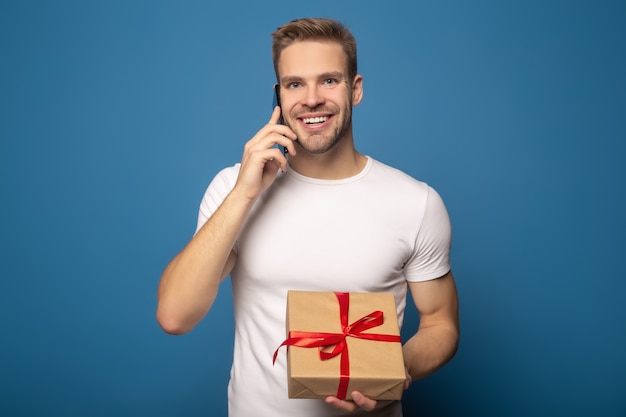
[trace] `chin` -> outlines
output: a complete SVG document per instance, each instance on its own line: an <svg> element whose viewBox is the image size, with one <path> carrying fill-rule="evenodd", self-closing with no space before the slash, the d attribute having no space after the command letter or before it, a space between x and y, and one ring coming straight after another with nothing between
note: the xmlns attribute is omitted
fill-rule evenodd
<svg viewBox="0 0 626 417"><path fill-rule="evenodd" d="M304 143L299 139L296 141L304 151L308 152L306 153L317 155L326 153L332 150L337 144L340 140L334 140L322 142L319 142L312 138L308 138L310 139L304 142Z"/></svg>

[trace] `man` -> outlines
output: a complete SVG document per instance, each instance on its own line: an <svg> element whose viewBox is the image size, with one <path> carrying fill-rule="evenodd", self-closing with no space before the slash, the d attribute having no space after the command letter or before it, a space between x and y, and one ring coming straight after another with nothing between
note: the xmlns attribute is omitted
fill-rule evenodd
<svg viewBox="0 0 626 417"><path fill-rule="evenodd" d="M356 151L353 139L352 110L363 98L363 77L357 73L356 43L350 32L336 21L325 19L299 19L286 24L273 33L273 59L278 82L284 123L278 123L282 110L276 106L269 121L245 146L241 163L221 171L211 183L201 204L196 235L165 269L159 286L157 318L164 331L176 335L190 331L209 311L225 276L231 275L236 326L234 356L229 387L229 415L236 417L265 416L328 416L371 411L374 416L400 416L402 412L399 402L377 402L353 391L351 402L332 397L321 400L287 399L285 355L272 367L272 354L285 337L286 290L365 292L394 292L400 325L403 318L408 286L420 316L419 331L403 346L408 386L412 380L425 377L440 368L455 355L459 334L457 295L449 264L450 222L442 200L431 187ZM276 144L287 149L288 155L283 154Z"/></svg>

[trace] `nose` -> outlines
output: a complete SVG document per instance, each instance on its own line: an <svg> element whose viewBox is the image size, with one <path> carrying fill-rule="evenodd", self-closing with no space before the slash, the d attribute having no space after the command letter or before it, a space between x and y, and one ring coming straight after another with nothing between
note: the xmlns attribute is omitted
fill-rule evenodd
<svg viewBox="0 0 626 417"><path fill-rule="evenodd" d="M320 94L319 87L320 86L314 85L307 87L305 96L303 98L303 104L310 108L314 108L323 103L324 99L322 94Z"/></svg>

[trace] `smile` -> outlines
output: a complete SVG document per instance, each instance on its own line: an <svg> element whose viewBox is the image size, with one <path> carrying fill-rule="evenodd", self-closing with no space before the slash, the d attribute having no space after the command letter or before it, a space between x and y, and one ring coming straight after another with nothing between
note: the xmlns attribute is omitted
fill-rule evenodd
<svg viewBox="0 0 626 417"><path fill-rule="evenodd" d="M323 117L318 117L304 118L302 119L304 123L308 125L313 124L318 124L326 122L329 118L328 116L321 116Z"/></svg>

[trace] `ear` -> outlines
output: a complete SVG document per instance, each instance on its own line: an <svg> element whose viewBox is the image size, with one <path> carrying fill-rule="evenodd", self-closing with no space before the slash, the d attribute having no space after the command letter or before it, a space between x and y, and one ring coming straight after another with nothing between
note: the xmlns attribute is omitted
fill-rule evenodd
<svg viewBox="0 0 626 417"><path fill-rule="evenodd" d="M352 106L356 106L361 102L363 95L363 79L362 75L358 74L357 74L354 79L352 86Z"/></svg>

